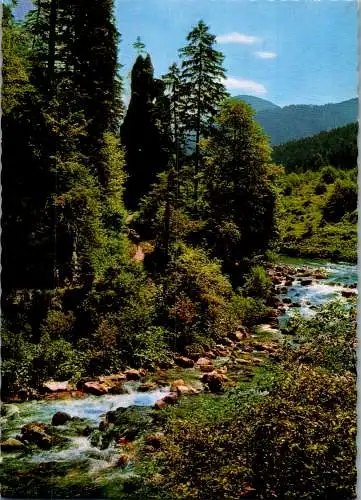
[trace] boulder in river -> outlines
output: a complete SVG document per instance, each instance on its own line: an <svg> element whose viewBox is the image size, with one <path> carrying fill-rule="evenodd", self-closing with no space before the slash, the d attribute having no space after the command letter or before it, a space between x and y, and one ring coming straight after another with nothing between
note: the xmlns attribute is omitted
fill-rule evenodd
<svg viewBox="0 0 361 500"><path fill-rule="evenodd" d="M249 332L246 328L243 328L236 331L231 338L237 342L245 339L250 337L250 333Z"/></svg>
<svg viewBox="0 0 361 500"><path fill-rule="evenodd" d="M124 384L123 382L116 382L114 383L113 383L109 386L108 384L108 392L111 394L128 394L129 392L127 388Z"/></svg>
<svg viewBox="0 0 361 500"><path fill-rule="evenodd" d="M213 366L213 361L210 359L206 357L202 357L197 360L196 364L198 367L207 366Z"/></svg>
<svg viewBox="0 0 361 500"><path fill-rule="evenodd" d="M119 457L116 464L117 467L124 467L130 462L131 458L128 454L122 453Z"/></svg>
<svg viewBox="0 0 361 500"><path fill-rule="evenodd" d="M154 405L155 409L159 410L162 409L167 406L167 403L165 402L163 398L158 400L157 400L155 404Z"/></svg>
<svg viewBox="0 0 361 500"><path fill-rule="evenodd" d="M312 283L313 281L311 277L306 277L308 278L302 278L301 281L301 285L303 286L307 286L312 285Z"/></svg>
<svg viewBox="0 0 361 500"><path fill-rule="evenodd" d="M98 396L103 395L108 393L108 388L109 387L104 384L99 383L94 381L92 382L85 382L83 388L84 392L94 395Z"/></svg>
<svg viewBox="0 0 361 500"><path fill-rule="evenodd" d="M172 382L170 390L172 392L177 392L177 388L180 386L184 386L185 384L184 380L182 379L177 379Z"/></svg>
<svg viewBox="0 0 361 500"><path fill-rule="evenodd" d="M24 425L21 430L22 434L22 441L34 444L43 449L50 449L53 443L53 437L48 434L48 427L41 423L34 422Z"/></svg>
<svg viewBox="0 0 361 500"><path fill-rule="evenodd" d="M0 447L2 451L21 451L25 447L24 443L14 438L9 438L0 442Z"/></svg>
<svg viewBox="0 0 361 500"><path fill-rule="evenodd" d="M114 383L118 383L126 380L127 378L125 374L121 373L119 374L114 374L101 376L99 377L99 381L100 383L104 383L110 385L111 385Z"/></svg>
<svg viewBox="0 0 361 500"><path fill-rule="evenodd" d="M56 413L55 413L52 418L52 425L55 426L63 425L72 419L72 418L69 414L65 412L60 411Z"/></svg>
<svg viewBox="0 0 361 500"><path fill-rule="evenodd" d="M86 425L83 430L82 433L82 435L86 437L90 436L94 429L89 425Z"/></svg>
<svg viewBox="0 0 361 500"><path fill-rule="evenodd" d="M341 291L341 295L346 298L349 298L353 296L357 295L357 291L353 288L345 288Z"/></svg>
<svg viewBox="0 0 361 500"><path fill-rule="evenodd" d="M39 399L39 395L35 389L29 388L23 388L19 390L17 394L18 400L23 401L29 400L30 399L34 400Z"/></svg>
<svg viewBox="0 0 361 500"><path fill-rule="evenodd" d="M140 380L143 375L140 372L140 370L133 369L129 369L124 371L124 375L125 375L127 380L131 381L135 381Z"/></svg>
<svg viewBox="0 0 361 500"><path fill-rule="evenodd" d="M214 370L214 366L212 365L200 365L200 367L199 367L201 372L206 373L212 372Z"/></svg>
<svg viewBox="0 0 361 500"><path fill-rule="evenodd" d="M215 371L214 371L210 373L205 373L202 378L202 382L208 385L210 391L215 393L224 391L224 381L228 379L224 375Z"/></svg>
<svg viewBox="0 0 361 500"><path fill-rule="evenodd" d="M0 407L1 415L2 416L7 418L8 419L16 418L19 414L20 412L18 406L15 404L4 404L2 403Z"/></svg>
<svg viewBox="0 0 361 500"><path fill-rule="evenodd" d="M177 396L188 395L198 394L200 392L198 391L192 387L185 384L185 382L181 379L172 382L171 387L171 396L173 397L174 394L177 394Z"/></svg>
<svg viewBox="0 0 361 500"><path fill-rule="evenodd" d="M43 392L53 393L56 392L70 391L74 388L70 385L68 381L61 381L63 382L55 381L47 381L42 384L42 388Z"/></svg>
<svg viewBox="0 0 361 500"><path fill-rule="evenodd" d="M138 387L138 391L141 392L145 392L152 391L157 389L157 383L147 382L142 384Z"/></svg>
<svg viewBox="0 0 361 500"><path fill-rule="evenodd" d="M162 445L164 438L164 433L160 432L158 432L154 434L150 434L146 436L145 437L145 443L155 449L160 449Z"/></svg>
<svg viewBox="0 0 361 500"><path fill-rule="evenodd" d="M106 420L109 424L113 424L111 430L111 437L117 439L120 437L124 437L129 440L133 440L140 434L146 430L152 424L151 407L146 407L133 405L125 408L121 407L113 411L109 411L106 415Z"/></svg>

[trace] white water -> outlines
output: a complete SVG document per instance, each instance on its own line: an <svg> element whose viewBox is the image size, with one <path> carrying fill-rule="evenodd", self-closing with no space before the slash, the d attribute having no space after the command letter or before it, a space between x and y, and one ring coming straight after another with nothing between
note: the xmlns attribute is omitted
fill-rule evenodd
<svg viewBox="0 0 361 500"><path fill-rule="evenodd" d="M152 406L159 399L169 392L164 388L144 393L137 392L133 390L129 394L115 395L89 396L76 399L74 398L54 400L45 400L25 402L18 405L19 411L15 417L16 420L21 420L22 425L35 421L50 424L53 415L57 412L62 411L67 413L72 417L77 417L85 419L89 424L99 423L102 416L109 411L114 410L120 407L127 407L132 405L141 406Z"/></svg>
<svg viewBox="0 0 361 500"><path fill-rule="evenodd" d="M279 317L280 325L284 324L287 318L298 312L304 316L309 318L315 315L320 306L332 300L338 300L346 302L341 293L344 288L353 283L357 283L357 266L344 263L337 264L323 263L323 266L319 263L307 262L307 267L316 267L320 269L324 269L328 274L327 278L320 280L313 280L312 285L302 286L299 280L295 280L286 294L279 294L281 300L287 297L291 299L293 303L298 303L301 307L290 307L285 303L286 313Z"/></svg>
<svg viewBox="0 0 361 500"><path fill-rule="evenodd" d="M169 388L162 388L146 393L141 393L133 390L128 394L117 395L91 396L75 399L75 398L52 400L31 401L9 406L10 410L14 407L18 411L10 411L8 417L2 417L2 438L15 437L20 434L21 429L26 423L35 422L51 424L52 417L56 412L61 411L68 413L71 417L78 417L85 420L81 424L97 427L107 412L121 407L125 408L132 405L152 407L156 401L169 393ZM32 456L26 455L18 455L19 460L33 463L60 462L75 462L85 459L89 460L89 472L97 472L105 468L115 466L121 451L113 443L104 451L91 445L90 438L83 436L76 437L70 437L70 442L66 448L61 450L41 450ZM3 459L15 457L15 453L3 453ZM58 426L58 430L64 430L65 437L68 423L63 426Z"/></svg>
<svg viewBox="0 0 361 500"><path fill-rule="evenodd" d="M59 411L64 411L72 416L84 419L84 428L87 424L96 428L107 412L120 407L127 407L132 405L145 406L152 406L159 399L169 392L168 387L145 393L140 393L133 390L128 394L118 395L90 396L77 399L71 398L67 399L34 401L13 405L7 417L1 417L2 431L2 438L15 437L19 434L22 426L30 422L40 422L51 425L52 416ZM348 285L357 281L357 267L347 264L325 264L308 262L305 264L325 268L329 273L328 278L314 283L309 286L302 286L299 281L295 281L286 294L280 295L280 299L288 297L301 305L297 308L287 307L286 314L280 318L280 323L297 311L306 316L311 316L317 312L316 308L333 299L338 298L342 299L341 292L343 287L335 284L340 283ZM92 474L100 472L105 469L111 471L116 464L121 450L112 443L107 449L103 450L93 447L88 437L78 436L70 438L70 444L65 449L57 450L39 451L31 456L26 454L3 453L3 460L17 456L18 462L38 464L46 462L70 462L75 464L85 458L88 462L88 472ZM67 425L58 428L63 430L66 436ZM114 468L114 474L118 474L120 469Z"/></svg>

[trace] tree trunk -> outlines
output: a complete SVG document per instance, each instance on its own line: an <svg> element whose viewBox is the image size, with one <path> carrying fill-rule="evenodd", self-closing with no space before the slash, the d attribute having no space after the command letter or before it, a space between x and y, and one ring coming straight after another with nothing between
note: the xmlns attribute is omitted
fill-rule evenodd
<svg viewBox="0 0 361 500"><path fill-rule="evenodd" d="M171 196L172 182L172 174L171 169L168 173L167 190L167 195L164 219L165 230L164 233L164 241L165 261L167 265L169 258L170 229L171 206L170 198Z"/></svg>
<svg viewBox="0 0 361 500"><path fill-rule="evenodd" d="M201 116L201 88L202 66L202 45L200 48L199 72L198 86L197 107L196 135L196 140L195 163L195 172L194 193L194 197L196 203L198 199L198 176L199 170L200 148L199 144L200 138Z"/></svg>
<svg viewBox="0 0 361 500"><path fill-rule="evenodd" d="M56 40L57 10L58 6L57 4L58 0L51 0L50 11L49 41L48 42L48 88L50 96L52 96L54 92L54 84L55 62Z"/></svg>

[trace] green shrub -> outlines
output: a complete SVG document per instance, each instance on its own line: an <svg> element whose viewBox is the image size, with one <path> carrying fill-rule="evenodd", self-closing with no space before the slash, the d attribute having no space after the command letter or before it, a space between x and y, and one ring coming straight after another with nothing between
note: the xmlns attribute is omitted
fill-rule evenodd
<svg viewBox="0 0 361 500"><path fill-rule="evenodd" d="M163 328L159 326L150 326L146 331L139 333L136 337L136 346L134 352L134 358L137 365L154 368L155 367L170 360L169 343L169 333Z"/></svg>
<svg viewBox="0 0 361 500"><path fill-rule="evenodd" d="M262 299L266 300L270 295L272 291L272 282L270 278L263 267L259 266L256 266L251 269L249 273L246 277L245 282L243 289L246 296Z"/></svg>
<svg viewBox="0 0 361 500"><path fill-rule="evenodd" d="M339 221L346 213L355 211L357 207L357 185L348 181L337 181L334 185L334 187L325 204L322 211L324 220L329 221Z"/></svg>
<svg viewBox="0 0 361 500"><path fill-rule="evenodd" d="M320 174L320 178L323 182L327 184L331 184L335 182L338 177L338 170L331 166L326 166L321 169Z"/></svg>
<svg viewBox="0 0 361 500"><path fill-rule="evenodd" d="M257 493L257 498L266 499L273 497L294 499L339 498L349 499L354 498L356 475L355 461L356 455L356 395L355 378L350 375L334 375L317 368L306 367L302 365L285 373L281 381L271 392L262 404L251 411L249 417L250 426L248 438L252 455L250 480ZM238 427L234 426L233 434Z"/></svg>
<svg viewBox="0 0 361 500"><path fill-rule="evenodd" d="M324 182L320 182L316 185L315 190L315 194L320 195L324 194L327 190L327 187Z"/></svg>
<svg viewBox="0 0 361 500"><path fill-rule="evenodd" d="M164 485L167 493L171 492L174 498L205 500L224 498L237 499L251 491L255 498L265 499L274 498L306 499L331 498L354 499L356 475L355 461L356 455L356 400L355 379L350 375L332 375L317 368L300 366L280 373L278 380L263 399L253 400L232 410L222 409L211 419L184 417L171 420L167 428L167 440L162 458Z"/></svg>
<svg viewBox="0 0 361 500"><path fill-rule="evenodd" d="M356 312L353 306L346 307L343 303L337 301L327 304L314 318L306 319L299 315L292 317L286 326L285 331L295 335L300 348L295 350L294 348L290 349L291 362L295 362L301 354L301 360L306 361L302 358L306 352L307 363L322 367L334 372L343 373L341 372L349 371L356 374L356 354L355 350L356 334Z"/></svg>
<svg viewBox="0 0 361 500"><path fill-rule="evenodd" d="M46 317L41 326L41 332L49 334L49 335L52 340L59 339L69 339L71 335L75 320L73 312L64 312L60 310L53 309L49 309Z"/></svg>
<svg viewBox="0 0 361 500"><path fill-rule="evenodd" d="M33 360L33 369L38 378L38 384L47 379L65 380L78 378L83 374L84 368L85 354L75 349L71 343L64 340L58 340L52 341L48 334L44 334L38 347L38 354Z"/></svg>
<svg viewBox="0 0 361 500"><path fill-rule="evenodd" d="M296 187L300 186L301 182L301 180L300 176L293 172L287 175L287 179L288 183L294 187Z"/></svg>
<svg viewBox="0 0 361 500"><path fill-rule="evenodd" d="M2 365L2 394L7 395L11 393L15 393L22 388L27 388L32 386L34 382L33 363L33 359L39 354L39 346L27 341L25 333L19 333L15 334L6 328L3 328L1 337Z"/></svg>
<svg viewBox="0 0 361 500"><path fill-rule="evenodd" d="M257 325L265 316L267 312L267 308L264 304L262 300L250 297L246 297L238 295L234 295L230 303L229 307L234 309L238 313L241 323L249 327Z"/></svg>
<svg viewBox="0 0 361 500"><path fill-rule="evenodd" d="M203 250L182 246L180 255L173 257L168 267L166 277L162 279L163 295L159 314L162 319L164 327L170 331L172 338L172 346L181 350L190 345L198 339L203 338L204 346L212 340L217 340L228 334L234 328L238 321L238 314L228 306L233 294L231 285L227 277L221 273L221 264L216 260L211 260Z"/></svg>
<svg viewBox="0 0 361 500"><path fill-rule="evenodd" d="M290 196L292 193L292 185L290 184L286 184L282 191L282 194L286 196Z"/></svg>
<svg viewBox="0 0 361 500"><path fill-rule="evenodd" d="M221 498L236 499L249 494L251 498L328 499L339 498L352 500L355 496L356 474L356 403L355 348L356 330L354 309L335 302L325 308L314 318L308 321L299 317L293 321L292 329L301 347L284 347L283 362L263 387L268 392L246 396L242 387L216 402L186 403L169 412L166 422L166 442L160 461L164 490L174 498L193 498L199 500L209 500Z"/></svg>
<svg viewBox="0 0 361 500"><path fill-rule="evenodd" d="M87 332L87 336L79 340L83 350L87 350L88 370L93 375L120 369L126 365L131 365L135 362L139 362L139 358L134 357L135 352L139 347L139 335L146 335L147 330L151 327L156 317L157 287L146 275L140 266L127 264L122 267L109 269L104 278L97 281L87 294L78 309L78 321L83 331Z"/></svg>

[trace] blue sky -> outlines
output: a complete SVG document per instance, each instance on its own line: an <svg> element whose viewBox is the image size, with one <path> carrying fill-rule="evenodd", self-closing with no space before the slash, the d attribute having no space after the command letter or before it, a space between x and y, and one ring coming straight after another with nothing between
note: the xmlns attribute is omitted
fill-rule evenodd
<svg viewBox="0 0 361 500"><path fill-rule="evenodd" d="M152 58L156 76L164 74L171 63L177 60L179 48L185 45L185 38L193 26L202 18L210 27L211 32L218 36L217 48L225 54L225 67L227 71L227 86L232 95L249 94L270 100L280 105L295 104L320 104L345 100L357 96L357 0L287 0L115 0L117 27L122 36L119 52L119 62L123 64L122 73L125 78L125 90L129 88L129 74L136 55L132 44L138 35L142 38ZM19 5L29 0L19 0Z"/></svg>

